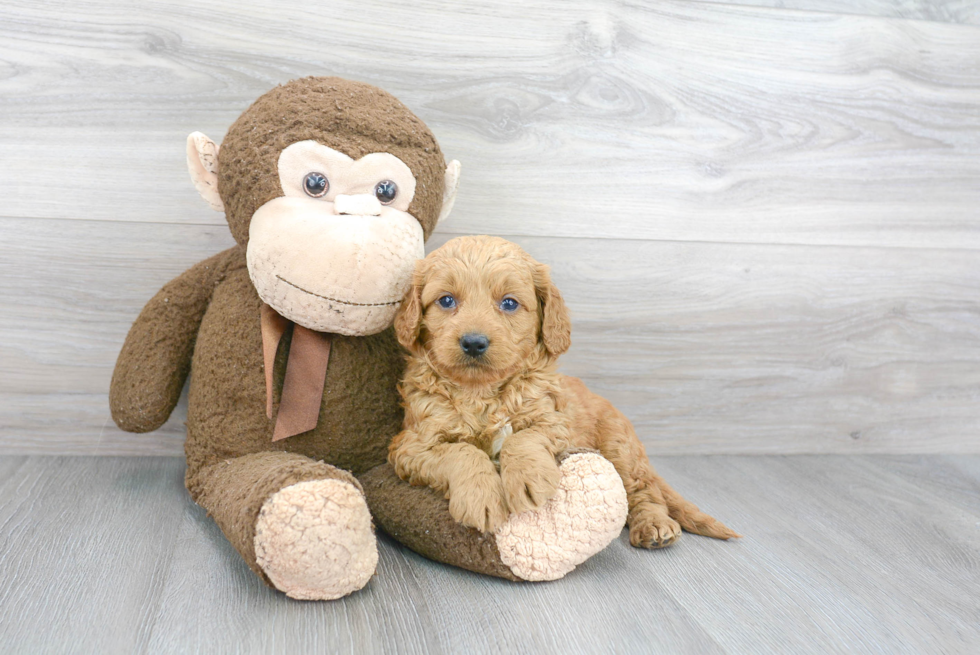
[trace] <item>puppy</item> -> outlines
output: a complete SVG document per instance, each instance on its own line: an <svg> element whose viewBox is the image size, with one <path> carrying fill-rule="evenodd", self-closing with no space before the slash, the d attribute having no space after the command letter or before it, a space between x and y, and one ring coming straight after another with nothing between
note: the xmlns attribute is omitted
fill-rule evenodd
<svg viewBox="0 0 980 655"><path fill-rule="evenodd" d="M414 485L427 485L447 495L451 515L460 523L484 531L494 531L510 515L539 507L555 494L561 477L556 456L575 447L597 450L614 465L626 488L629 508L628 521L631 545L650 548L667 546L679 537L682 529L721 539L740 536L687 501L654 472L629 420L606 400L590 392L580 380L556 373L557 358L570 346L570 321L560 293L551 282L548 267L535 261L517 245L496 237L456 237L417 263L411 289L393 322L399 342L412 354L399 390L405 410L403 430L390 443L389 459L399 476Z"/></svg>

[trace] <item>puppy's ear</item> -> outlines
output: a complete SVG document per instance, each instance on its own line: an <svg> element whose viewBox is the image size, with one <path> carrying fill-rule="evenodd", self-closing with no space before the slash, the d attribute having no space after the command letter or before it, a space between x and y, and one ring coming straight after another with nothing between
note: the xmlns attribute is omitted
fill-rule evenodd
<svg viewBox="0 0 980 655"><path fill-rule="evenodd" d="M560 293L551 280L549 269L546 265L537 263L534 270L534 279L537 296L542 306L543 314L541 330L542 341L549 353L554 356L560 355L568 350L571 340L571 325L568 311Z"/></svg>
<svg viewBox="0 0 980 655"><path fill-rule="evenodd" d="M424 260L419 260L416 265L411 286L394 319L394 328L397 339L402 346L414 353L417 347L420 332L422 315L422 306L421 295L424 284Z"/></svg>

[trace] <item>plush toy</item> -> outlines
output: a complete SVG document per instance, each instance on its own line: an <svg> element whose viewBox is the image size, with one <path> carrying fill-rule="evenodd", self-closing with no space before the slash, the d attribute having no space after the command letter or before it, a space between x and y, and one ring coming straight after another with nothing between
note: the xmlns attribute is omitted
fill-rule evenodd
<svg viewBox="0 0 980 655"><path fill-rule="evenodd" d="M289 82L260 97L231 127L220 147L199 132L188 137L187 160L196 189L215 210L223 211L237 245L194 266L163 287L136 318L119 357L110 388L111 415L120 428L134 432L154 431L168 419L191 372L186 441L186 485L192 498L210 514L258 577L296 599L333 599L362 588L373 575L378 559L372 517L398 540L427 557L482 573L513 579L538 580L560 577L603 547L623 529L626 495L611 464L596 454L577 454L562 462L562 490L547 505L512 518L493 535L462 526L449 515L447 499L430 489L403 483L386 462L388 441L401 429L403 415L396 387L406 361L390 325L411 280L415 261L424 255L423 242L452 207L461 168L456 160L447 165L436 141L426 126L394 97L372 86L338 79L312 77Z"/></svg>

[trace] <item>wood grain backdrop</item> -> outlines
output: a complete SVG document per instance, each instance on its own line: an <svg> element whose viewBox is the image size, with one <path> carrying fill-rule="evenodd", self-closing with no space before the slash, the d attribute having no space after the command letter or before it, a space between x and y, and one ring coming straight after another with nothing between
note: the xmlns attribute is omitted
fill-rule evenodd
<svg viewBox="0 0 980 655"><path fill-rule="evenodd" d="M154 291L189 265L232 243L222 219L197 198L184 167L184 138L195 129L218 139L249 102L275 84L307 74L335 74L376 84L396 94L430 125L448 155L464 162L463 180L454 215L432 239L430 248L457 234L488 233L509 237L552 266L574 316L574 344L563 365L626 411L653 453L727 453L980 452L980 1L767 0L719 3L528 0L520 2L228 2L7 2L0 7L0 453L174 454L182 451L184 407L156 434L127 436L109 420L106 397L112 366L130 323Z"/></svg>

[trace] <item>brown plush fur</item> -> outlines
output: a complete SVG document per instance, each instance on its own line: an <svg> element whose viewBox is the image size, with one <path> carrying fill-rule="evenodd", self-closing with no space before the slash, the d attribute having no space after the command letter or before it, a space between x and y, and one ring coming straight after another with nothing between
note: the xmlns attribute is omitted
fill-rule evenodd
<svg viewBox="0 0 980 655"><path fill-rule="evenodd" d="M269 173L277 170L278 158L284 148L299 141L313 140L356 159L373 152L389 152L407 164L418 182L408 213L418 219L427 238L435 227L442 204L446 163L438 144L427 126L392 95L374 86L333 77L307 77L278 86L257 99L230 127L219 149L219 192L225 207L231 232L240 245L247 245L250 219L260 206L283 194L278 177Z"/></svg>
<svg viewBox="0 0 980 655"><path fill-rule="evenodd" d="M444 186L445 160L427 127L392 96L372 86L331 78L307 78L279 86L257 100L233 125L219 151L219 187L231 231L240 244L193 267L168 284L150 300L131 328L116 365L110 389L111 416L122 429L143 432L158 428L169 416L191 371L185 452L187 457L186 483L192 498L209 512L252 569L268 583L269 579L256 562L253 546L256 520L263 503L281 488L311 479L351 480L377 466L367 498L373 514L395 529L403 516L413 516L419 527L407 541L428 556L490 574L513 577L501 562L496 547L474 531L461 531L450 518L445 501L403 484L385 462L388 441L400 429L403 415L396 388L405 360L391 328L366 338L334 335L317 428L276 443L272 441L274 422L267 417L260 322L260 300L246 270L245 246L252 214L260 205L282 194L276 167L281 150L295 141L312 139L356 158L373 151L392 152L410 167L419 184L410 210L428 236L438 219ZM280 399L291 332L281 340L274 368L275 401ZM415 515L414 505L426 510Z"/></svg>
<svg viewBox="0 0 980 655"><path fill-rule="evenodd" d="M163 287L146 305L134 323L119 356L110 388L109 399L111 414L116 424L123 430L140 433L152 431L163 425L175 407L189 372L198 328L208 307L214 289L224 277L226 264L234 248L202 261Z"/></svg>
<svg viewBox="0 0 980 655"><path fill-rule="evenodd" d="M428 558L479 573L512 580L520 580L509 567L502 562L495 537L465 526L455 521L448 511L446 498L429 487L409 485L399 478L389 463L372 469L359 477L374 520L386 532L402 544Z"/></svg>
<svg viewBox="0 0 980 655"><path fill-rule="evenodd" d="M593 448L611 461L622 479L628 496L631 544L653 549L671 544L684 530L723 539L740 536L684 499L656 474L629 421L606 400L590 392L580 380L556 373L556 358L570 346L570 321L560 294L552 283L547 267L537 262L516 245L497 237L454 238L418 264L411 291L395 320L397 338L412 354L400 389L405 409L404 428L390 444L389 458L399 476L415 485L426 485L448 496L451 515L463 524L491 532L510 514L538 507L555 494L560 476L555 456L569 448ZM490 346L478 359L464 353L459 343L463 334L487 335ZM503 428L513 429L499 448L499 474L492 459ZM520 303L516 311L503 311L500 303L506 296ZM436 301L449 294L457 306L446 310Z"/></svg>

